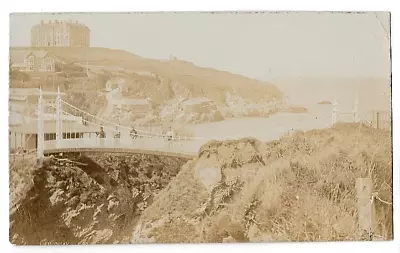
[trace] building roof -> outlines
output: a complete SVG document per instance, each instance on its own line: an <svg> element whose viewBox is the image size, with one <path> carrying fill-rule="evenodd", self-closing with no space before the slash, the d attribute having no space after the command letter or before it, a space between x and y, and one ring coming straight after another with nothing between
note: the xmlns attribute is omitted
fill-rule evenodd
<svg viewBox="0 0 400 253"><path fill-rule="evenodd" d="M39 51L33 51L29 52L26 56L27 58L29 55L33 55L38 58L42 58L46 57L49 53L45 51L41 50Z"/></svg>
<svg viewBox="0 0 400 253"><path fill-rule="evenodd" d="M43 19L40 23L32 27L32 29L35 29L39 27L52 27L61 25L65 25L75 27L80 27L84 28L89 29L86 25L77 21L67 20L48 20L46 23Z"/></svg>
<svg viewBox="0 0 400 253"><path fill-rule="evenodd" d="M14 112L11 114L9 114L9 125L17 125L22 124L24 119L23 115L22 115L19 113Z"/></svg>
<svg viewBox="0 0 400 253"><path fill-rule="evenodd" d="M100 127L91 125L87 126L74 122L64 122L60 125L62 125L62 132L72 132L89 133L98 132ZM27 123L13 127L10 128L10 131L18 133L35 134L38 132L38 125L36 121L34 122ZM43 126L44 130L44 133L56 133L56 121L45 121Z"/></svg>
<svg viewBox="0 0 400 253"><path fill-rule="evenodd" d="M10 88L9 91L10 97L13 96L25 96L30 95L39 94L39 88Z"/></svg>
<svg viewBox="0 0 400 253"><path fill-rule="evenodd" d="M16 101L26 101L28 97L27 96L19 95L10 95L9 98L9 100Z"/></svg>
<svg viewBox="0 0 400 253"><path fill-rule="evenodd" d="M19 68L24 67L25 67L25 63L23 62L17 62L19 63L14 63L10 66L13 67L21 67Z"/></svg>
<svg viewBox="0 0 400 253"><path fill-rule="evenodd" d="M152 72L143 70L144 71L140 70L135 70L137 71L131 71L132 74L140 75L141 76L154 76L154 74Z"/></svg>
<svg viewBox="0 0 400 253"><path fill-rule="evenodd" d="M150 104L148 100L146 99L132 99L124 98L126 99L121 99L115 100L112 102L116 105L120 104L123 105L148 105Z"/></svg>
<svg viewBox="0 0 400 253"><path fill-rule="evenodd" d="M196 97L198 98L193 98L186 100L183 102L181 103L184 105L194 105L203 103L208 102L206 103L211 102L213 101L205 97Z"/></svg>
<svg viewBox="0 0 400 253"><path fill-rule="evenodd" d="M12 64L23 63L24 61L24 60L29 53L30 52L26 50L22 50L14 51L16 50L11 50L10 55L10 60Z"/></svg>
<svg viewBox="0 0 400 253"><path fill-rule="evenodd" d="M112 78L108 80L107 83L118 84L125 83L125 79L123 78Z"/></svg>
<svg viewBox="0 0 400 253"><path fill-rule="evenodd" d="M51 55L49 52L42 50L31 51L27 50L11 50L10 55L10 60L12 64L12 66L16 67L18 66L22 66L22 63L24 63L26 57L27 57L32 54L33 55L38 58L43 58L49 55ZM63 61L60 59L52 55L52 57L57 58L58 61Z"/></svg>
<svg viewBox="0 0 400 253"><path fill-rule="evenodd" d="M9 88L9 95L11 99L11 97L20 96L39 96L40 94L40 89L38 88ZM42 90L42 95L45 96L56 96L57 94L57 92L45 91ZM62 96L67 94L66 93L60 92L61 97Z"/></svg>

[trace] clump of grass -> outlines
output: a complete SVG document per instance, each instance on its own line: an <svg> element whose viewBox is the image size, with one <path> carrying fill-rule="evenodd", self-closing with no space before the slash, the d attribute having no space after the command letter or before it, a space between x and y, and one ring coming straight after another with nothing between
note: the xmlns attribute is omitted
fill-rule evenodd
<svg viewBox="0 0 400 253"><path fill-rule="evenodd" d="M252 181L246 183L241 194L224 211L230 214L232 219L240 216L245 235L249 230L249 226L255 226L259 232L274 241L329 241L364 240L358 227L357 198L355 188L355 182L358 177L371 177L374 183L374 191L379 193L379 197L391 202L392 189L390 143L390 137L388 133L352 125L339 125L332 129L313 131L305 133L298 133L292 138L265 144L264 149L267 159L266 166L259 169L258 173ZM392 215L391 206L378 202L374 202L376 212L375 219L374 238L388 240L392 239ZM219 242L221 232L212 231L213 227L209 232L215 236L214 240ZM257 238L247 238L251 241L257 241ZM220 227L220 231L226 231L225 227Z"/></svg>
<svg viewBox="0 0 400 253"><path fill-rule="evenodd" d="M219 207L197 219L195 242L221 242L228 237L240 242L285 241L336 241L365 240L359 229L355 183L358 177L370 177L374 184L374 192L378 193L380 198L392 203L392 187L391 140L390 133L369 128L356 124L339 124L329 129L295 133L291 137L268 143L261 143L254 140L245 139L237 141L209 142L200 149L199 156L204 160L211 153L217 156L220 163L223 175L222 180L226 180L228 172L239 171L239 175L248 175L237 178L241 183L240 188L218 202ZM151 207L147 211L168 210L173 213L179 211L182 215L191 216L186 207L192 206L198 208L207 200L207 193L193 174L196 161L191 161L158 198L156 206ZM392 240L392 210L390 205L375 201L374 205L376 213L373 239ZM234 167L228 162L240 158L244 153L249 157L253 156L251 152L262 155L262 162L256 163L249 160ZM223 194L223 187L214 193L214 195ZM249 141L254 150L249 149Z"/></svg>

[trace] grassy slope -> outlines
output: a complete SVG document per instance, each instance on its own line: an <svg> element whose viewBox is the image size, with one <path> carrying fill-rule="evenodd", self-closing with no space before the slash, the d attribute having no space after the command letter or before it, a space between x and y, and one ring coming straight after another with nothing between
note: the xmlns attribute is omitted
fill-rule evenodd
<svg viewBox="0 0 400 253"><path fill-rule="evenodd" d="M373 177L374 189L382 199L392 202L392 187L391 140L389 133L350 124L344 124L331 129L319 130L296 134L295 136L268 143L247 140L228 142L216 142L203 147L198 160L186 165L166 189L158 195L153 203L142 216L142 223L147 224L169 213L170 221L146 232L145 237L150 237L159 242L220 242L229 235L237 241L318 241L357 240L366 239L357 230L357 199L355 189L355 180L359 177ZM225 189L214 192L213 206L205 215L196 218L196 214L207 201L209 196L205 188L195 175L195 167L202 159L209 160L209 154L216 154L224 179L234 175L239 176L240 185L239 190L225 183ZM375 200L376 215L374 239L392 239L392 207Z"/></svg>
<svg viewBox="0 0 400 253"><path fill-rule="evenodd" d="M146 59L135 55L125 51L102 48L47 48L46 50L63 59L68 62L77 63L86 63L87 59L90 65L111 66L140 71L148 71L156 74L164 78L175 81L195 92L195 95L205 95L215 100L220 99L225 96L226 91L235 91L242 96L253 101L257 101L261 99L268 100L274 97L278 98L282 96L281 92L274 85L224 71L219 71L209 68L202 68L188 62L180 61L166 61L166 62L150 59ZM23 49L21 48L13 48L10 50Z"/></svg>

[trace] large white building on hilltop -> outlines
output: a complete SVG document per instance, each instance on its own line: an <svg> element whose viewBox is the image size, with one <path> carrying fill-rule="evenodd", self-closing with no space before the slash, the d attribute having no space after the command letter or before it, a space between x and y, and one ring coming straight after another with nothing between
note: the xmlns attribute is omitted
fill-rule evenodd
<svg viewBox="0 0 400 253"><path fill-rule="evenodd" d="M31 46L34 47L90 47L90 29L86 25L82 24L77 21L74 22L70 21L61 21L55 20L53 21L49 21L47 22L41 21L41 23L32 27L31 32Z"/></svg>

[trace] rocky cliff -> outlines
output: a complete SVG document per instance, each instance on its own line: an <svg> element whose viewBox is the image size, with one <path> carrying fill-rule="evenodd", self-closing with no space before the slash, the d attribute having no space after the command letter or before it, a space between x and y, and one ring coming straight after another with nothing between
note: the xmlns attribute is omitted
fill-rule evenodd
<svg viewBox="0 0 400 253"><path fill-rule="evenodd" d="M146 155L128 155L124 154L102 155L93 153L84 155L74 154L64 158L76 163L51 159L44 162L43 166L37 167L30 163L26 164L29 173L21 173L23 167L16 164L11 168L10 184L12 202L10 220L10 241L15 244L66 244L117 243L245 242L366 240L365 234L359 233L355 182L358 177L372 177L375 195L387 202L392 202L392 182L391 137L389 132L372 129L358 124L340 124L328 129L294 133L276 141L264 143L253 139L225 141L211 141L201 148L197 158L192 160ZM376 212L373 240L392 240L392 206L376 199L373 203Z"/></svg>
<svg viewBox="0 0 400 253"><path fill-rule="evenodd" d="M181 167L186 161L185 159L147 155L137 155L117 154L109 155L97 154L83 155L73 154L63 158L77 163L47 159L42 166L35 169L31 177L32 184L25 183L25 194L19 194L21 198L13 200L14 206L10 215L10 242L19 245L71 244L118 243L129 242L131 231L137 219L145 208L152 202L153 196L169 183L170 179L176 175ZM14 168L10 174L15 175L18 174ZM13 186L12 192L17 193ZM18 182L21 188L22 182ZM11 180L16 179L14 175Z"/></svg>

